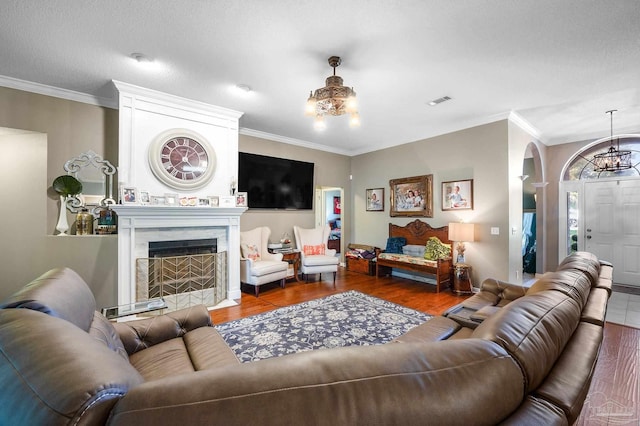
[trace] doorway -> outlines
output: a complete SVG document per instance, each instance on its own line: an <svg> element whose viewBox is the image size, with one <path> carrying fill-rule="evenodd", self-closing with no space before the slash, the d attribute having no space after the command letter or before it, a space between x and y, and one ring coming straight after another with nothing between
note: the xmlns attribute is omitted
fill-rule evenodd
<svg viewBox="0 0 640 426"><path fill-rule="evenodd" d="M337 256L341 257L344 250L342 237L344 210L344 192L343 188L337 187L318 187L316 190L316 227L328 224L330 228L330 233L329 240L327 244L328 248L336 250Z"/></svg>
<svg viewBox="0 0 640 426"><path fill-rule="evenodd" d="M584 186L585 199L584 208L585 217L584 230L584 250L594 253L599 259L606 260L614 264L614 283L619 284L640 287L640 179L625 180L587 181Z"/></svg>

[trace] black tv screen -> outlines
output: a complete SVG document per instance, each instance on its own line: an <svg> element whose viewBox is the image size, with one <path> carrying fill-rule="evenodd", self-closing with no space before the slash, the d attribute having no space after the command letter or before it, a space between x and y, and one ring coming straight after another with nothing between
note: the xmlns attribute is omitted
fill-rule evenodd
<svg viewBox="0 0 640 426"><path fill-rule="evenodd" d="M239 156L238 191L248 193L248 207L259 209L296 209L309 210L313 208L314 182L314 163L279 158L240 152Z"/></svg>

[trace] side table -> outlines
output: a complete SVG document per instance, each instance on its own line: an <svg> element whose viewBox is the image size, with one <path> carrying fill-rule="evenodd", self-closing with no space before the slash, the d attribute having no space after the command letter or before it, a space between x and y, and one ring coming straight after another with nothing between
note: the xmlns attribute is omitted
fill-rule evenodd
<svg viewBox="0 0 640 426"><path fill-rule="evenodd" d="M289 263L292 274L288 272L287 279L291 279L292 278L299 282L298 270L300 265L300 251L293 251L291 252L283 253L283 260Z"/></svg>
<svg viewBox="0 0 640 426"><path fill-rule="evenodd" d="M109 320L116 320L125 317L159 310L166 309L167 305L163 298L153 298L145 301L135 302L129 304L110 307L106 308L102 308L101 313Z"/></svg>
<svg viewBox="0 0 640 426"><path fill-rule="evenodd" d="M454 274L453 287L452 291L459 295L472 293L472 286L470 276L470 271L471 267L467 264L461 263L456 263L453 268L454 270Z"/></svg>

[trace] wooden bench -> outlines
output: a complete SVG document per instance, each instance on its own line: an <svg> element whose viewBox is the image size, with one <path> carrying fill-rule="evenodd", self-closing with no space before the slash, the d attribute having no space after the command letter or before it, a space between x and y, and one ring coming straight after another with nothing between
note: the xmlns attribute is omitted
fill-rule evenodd
<svg viewBox="0 0 640 426"><path fill-rule="evenodd" d="M376 264L376 276L381 277L390 275L393 268L429 274L435 276L436 286L436 293L449 287L452 281L452 268L453 262L451 257L430 262L427 264L419 264L396 260L386 259L379 255ZM428 224L417 219L405 226L400 226L389 223L389 237L405 237L407 244L422 245L426 245L427 240L432 236L436 236L442 242L446 244L453 244L448 238L448 226L444 226L439 228L433 228Z"/></svg>

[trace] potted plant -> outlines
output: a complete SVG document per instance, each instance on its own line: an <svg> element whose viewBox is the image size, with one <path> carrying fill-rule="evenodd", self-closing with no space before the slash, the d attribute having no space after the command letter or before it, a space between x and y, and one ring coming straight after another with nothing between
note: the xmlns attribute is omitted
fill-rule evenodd
<svg viewBox="0 0 640 426"><path fill-rule="evenodd" d="M60 210L59 219L56 228L59 232L59 235L67 235L66 232L69 228L68 221L67 223L66 208L67 200L69 196L74 196L82 192L82 183L72 175L63 175L54 179L52 187L55 192L59 194L60 200Z"/></svg>

